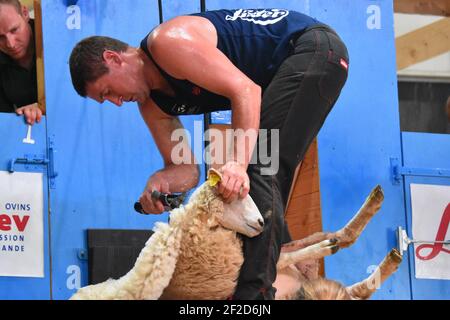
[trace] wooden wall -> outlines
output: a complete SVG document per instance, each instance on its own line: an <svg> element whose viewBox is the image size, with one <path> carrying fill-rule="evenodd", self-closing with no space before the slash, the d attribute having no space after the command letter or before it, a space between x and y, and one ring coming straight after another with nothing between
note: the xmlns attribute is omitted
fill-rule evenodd
<svg viewBox="0 0 450 320"><path fill-rule="evenodd" d="M315 139L311 145L304 159L297 170L297 174L294 181L286 213L286 217L291 235L295 239L301 239L311 234L322 230L322 219L320 199L320 193L319 172L317 139Z"/></svg>

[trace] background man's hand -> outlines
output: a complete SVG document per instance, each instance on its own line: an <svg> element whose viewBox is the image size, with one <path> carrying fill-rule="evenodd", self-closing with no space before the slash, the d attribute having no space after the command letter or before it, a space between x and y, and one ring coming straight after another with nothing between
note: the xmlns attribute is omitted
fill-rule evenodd
<svg viewBox="0 0 450 320"><path fill-rule="evenodd" d="M169 185L167 181L158 177L155 173L149 180L144 191L141 196L139 200L141 204L144 211L149 214L160 214L165 211L164 207L161 201L152 198L151 195L152 191L156 190L163 193L169 193Z"/></svg>
<svg viewBox="0 0 450 320"><path fill-rule="evenodd" d="M242 199L247 196L250 188L249 179L245 167L237 162L233 161L229 161L219 170L222 174L222 179L219 185L219 192L227 203L232 202L238 198Z"/></svg>
<svg viewBox="0 0 450 320"><path fill-rule="evenodd" d="M36 103L21 107L16 110L17 115L24 115L26 123L30 125L34 125L37 121L38 124L41 120L42 116L42 112Z"/></svg>

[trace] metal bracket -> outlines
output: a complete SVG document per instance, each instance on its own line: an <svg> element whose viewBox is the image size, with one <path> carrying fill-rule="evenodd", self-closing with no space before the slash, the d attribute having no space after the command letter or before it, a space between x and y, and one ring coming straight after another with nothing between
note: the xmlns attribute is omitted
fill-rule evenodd
<svg viewBox="0 0 450 320"><path fill-rule="evenodd" d="M391 174L391 180L393 184L400 184L402 176L420 176L437 177L446 178L450 177L450 170L441 168L427 168L407 167L402 167L398 158L390 158Z"/></svg>
<svg viewBox="0 0 450 320"><path fill-rule="evenodd" d="M441 243L446 245L450 245L450 240L438 241L432 240L434 241L428 240L420 240L410 239L407 234L406 230L404 230L400 225L397 229L396 233L397 239L397 248L401 255L403 255L403 252L407 250L410 243L421 243L430 244Z"/></svg>
<svg viewBox="0 0 450 320"><path fill-rule="evenodd" d="M53 140L50 138L48 138L48 160L49 158L48 171L49 183L50 189L55 189L56 186L55 179L58 175L58 173L55 169L56 165L55 161L56 156L55 155L56 152Z"/></svg>
<svg viewBox="0 0 450 320"><path fill-rule="evenodd" d="M48 158L43 155L26 155L22 158L14 158L10 160L9 167L9 172L14 174L16 164L33 165L37 166L38 165L48 166L48 177L51 190L55 188L55 178L59 175L55 170L55 151L53 142L49 137L48 143L49 147L48 148Z"/></svg>
<svg viewBox="0 0 450 320"><path fill-rule="evenodd" d="M29 155L25 155L24 158L14 158L10 160L9 168L9 172L11 173L15 172L15 165L17 164L38 165L47 165L49 162L49 160L45 158L45 157L41 155L39 156L35 155L31 156Z"/></svg>

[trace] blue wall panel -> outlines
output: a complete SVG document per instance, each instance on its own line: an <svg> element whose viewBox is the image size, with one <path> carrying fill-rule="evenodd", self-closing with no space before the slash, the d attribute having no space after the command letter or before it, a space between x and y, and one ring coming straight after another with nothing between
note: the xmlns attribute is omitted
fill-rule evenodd
<svg viewBox="0 0 450 320"><path fill-rule="evenodd" d="M402 187L391 185L389 173L390 157L400 157L400 133L398 111L393 20L393 4L391 0L362 0L358 1L350 0L252 1L206 0L206 10L224 8L258 8L271 7L292 9L308 14L333 27L339 34L349 49L350 61L349 77L338 102L329 116L319 135L318 145L319 151L321 202L322 207L324 230L338 230L353 216L362 204L372 188L381 183L385 193L385 200L382 208L353 247L326 259L326 276L348 285L361 280L381 261L391 248L396 247L395 228L400 225L405 225L405 216ZM375 299L410 299L410 289L407 263L403 263L397 273L387 281L374 296Z"/></svg>
<svg viewBox="0 0 450 320"><path fill-rule="evenodd" d="M13 158L20 158L25 156L23 155L46 155L47 146L46 135L46 120L44 116L40 123L33 125L31 132L31 138L35 140L35 144L26 144L21 141L27 137L28 127L24 121L24 117L14 114L4 113L0 113L0 170L4 171L8 171L10 160ZM20 168L21 164L16 166Z"/></svg>
<svg viewBox="0 0 450 320"><path fill-rule="evenodd" d="M93 35L105 35L120 39L134 46L138 46L141 40L159 21L159 12L156 1L139 0L131 2L118 0L75 1L76 6L66 6L67 1L45 1L42 6L43 18L44 49L48 124L48 133L54 140L58 154L57 167L59 174L55 184L55 189L51 190L53 297L57 299L66 299L80 286L87 285L87 262L78 258L80 250L86 250L86 228L151 229L156 220L165 220L167 216L143 216L134 212L133 205L141 193L150 174L162 166L162 161L148 130L140 117L137 105L129 103L118 109L110 103L99 105L94 101L80 98L72 87L68 66L69 55L74 45L82 38Z"/></svg>
<svg viewBox="0 0 450 320"><path fill-rule="evenodd" d="M440 169L450 170L450 135L440 134L428 134L424 133L402 132L403 158L403 165L407 167L417 168ZM450 281L446 280L416 279L415 274L415 259L414 246L410 245L408 252L411 273L412 295L413 299L417 299L421 300L426 299L450 299ZM412 238L412 228L411 191L410 187L411 183L418 184L445 185L450 185L450 178L430 177L419 177L414 175L405 177L405 187L406 203L408 224L406 229L410 238ZM445 239L449 239L450 234L448 231ZM424 239L428 241L433 239ZM443 251L441 254L447 254Z"/></svg>
<svg viewBox="0 0 450 320"><path fill-rule="evenodd" d="M32 165L18 164L14 166L16 172L34 172L43 173L43 184L44 204L43 209L44 243L44 278L14 277L0 277L0 300L13 299L13 300L26 299L50 299L50 276L49 243L48 205L47 190L48 185L47 178L47 167L40 165ZM39 157L47 157L46 120L44 116L40 123L33 126L31 133L31 138L35 140L35 144L25 144L21 141L27 136L27 126L24 122L24 117L13 114L0 113L0 171L9 171L9 167L10 161L14 158L22 158L28 156L32 158L35 154Z"/></svg>
<svg viewBox="0 0 450 320"><path fill-rule="evenodd" d="M166 21L176 16L180 15L193 13L201 11L201 7L200 0L181 1L177 0L162 0L162 5L163 21Z"/></svg>
<svg viewBox="0 0 450 320"><path fill-rule="evenodd" d="M433 134L409 132L402 132L403 160L405 166L411 167L434 168L450 169L450 134Z"/></svg>
<svg viewBox="0 0 450 320"><path fill-rule="evenodd" d="M319 135L319 145L320 177L324 230L336 230L344 225L358 209L371 189L378 184L382 185L385 195L385 200L380 211L373 219L358 241L352 248L326 259L326 272L329 277L350 284L367 276L373 265L378 264L389 250L396 246L395 227L405 224L405 216L402 187L391 184L389 172L390 168L390 157L399 157L401 153L396 76L395 50L392 1L331 1L319 0L311 8L311 14L336 28L348 46L350 57L350 71L348 81L340 99ZM410 289L407 263L403 263L398 271L374 295L374 299L410 299Z"/></svg>
<svg viewBox="0 0 450 320"><path fill-rule="evenodd" d="M108 103L102 105L79 97L72 87L68 67L68 58L73 47L79 40L91 35L105 35L118 38L136 47L145 35L159 23L158 1L88 0L71 1L61 0L42 2L47 109L46 122L33 127L33 137L39 142L35 145L24 145L20 143L27 133L21 117L0 114L0 134L5 137L0 146L0 170L6 170L10 158L31 154L46 154L46 136L52 140L56 149L56 169L59 174L50 191L50 225L45 218L45 279L0 278L0 298L11 299L67 299L79 286L87 285L87 261L82 258L87 246L85 230L90 228L151 229L156 220L167 220L167 213L160 216L141 216L134 212L133 205L141 193L150 174L162 166L162 160L136 106L130 103L118 108ZM363 279L392 247L396 247L395 229L406 224L403 187L390 182L390 157L403 159L405 165L424 167L448 167L448 136L434 136L403 134L404 154L402 158L398 112L392 0L301 0L297 1L287 0L206 0L206 9L232 8L279 7L298 10L329 24L339 33L349 48L350 70L348 81L338 102L319 135L319 152L323 221L325 230L338 230L353 216L373 186L381 184L385 193L385 200L382 208L353 247L326 259L326 276L348 285ZM449 286L444 282L415 280L408 270L414 266L404 263L373 297L380 299L439 298L449 297ZM177 15L200 11L200 1L181 2L173 0L162 0L162 16L165 21ZM406 203L410 220L409 182L447 184L449 180L409 177L405 181ZM203 116L182 117L183 124L191 133L202 134ZM17 170L44 172L44 183L47 183L46 167L19 166ZM203 143L193 145L198 160L203 157ZM45 213L49 206L44 198ZM48 236L51 225L51 244Z"/></svg>

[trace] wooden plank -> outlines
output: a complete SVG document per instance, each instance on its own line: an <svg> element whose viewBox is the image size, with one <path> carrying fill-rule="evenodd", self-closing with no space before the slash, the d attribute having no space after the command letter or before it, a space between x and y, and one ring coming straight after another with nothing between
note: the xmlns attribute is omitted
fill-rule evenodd
<svg viewBox="0 0 450 320"><path fill-rule="evenodd" d="M289 211L286 217L291 235L295 239L302 239L315 232L322 230L322 224L320 210L320 192L314 192L314 193L302 195L291 200Z"/></svg>
<svg viewBox="0 0 450 320"><path fill-rule="evenodd" d="M45 94L45 84L44 69L43 48L42 25L42 19L41 0L35 0L34 3L35 27L35 37L36 59L37 82L38 90L38 102L39 108L43 111L44 115L46 113Z"/></svg>
<svg viewBox="0 0 450 320"><path fill-rule="evenodd" d="M311 234L322 230L322 225L320 201L320 191L319 178L318 157L317 140L314 140L308 150L300 167L298 177L293 183L293 187L285 214L291 235L295 239L301 239Z"/></svg>
<svg viewBox="0 0 450 320"><path fill-rule="evenodd" d="M30 9L32 9L35 1L41 1L39 0L20 0L21 4L26 6Z"/></svg>
<svg viewBox="0 0 450 320"><path fill-rule="evenodd" d="M394 0L394 11L398 13L416 14L433 15L446 16L450 16L450 0Z"/></svg>
<svg viewBox="0 0 450 320"><path fill-rule="evenodd" d="M396 39L397 61L397 69L401 70L415 64L432 58L450 51L450 18L443 18L433 23L418 29L399 37Z"/></svg>
<svg viewBox="0 0 450 320"><path fill-rule="evenodd" d="M318 159L318 150L317 139L315 139L309 148L303 160L298 169L298 173L293 183L290 196L287 207L285 216L291 236L294 240L304 238L312 234L323 230L322 221L322 216L320 194L320 185ZM319 274L325 277L325 269L324 258L319 261Z"/></svg>

